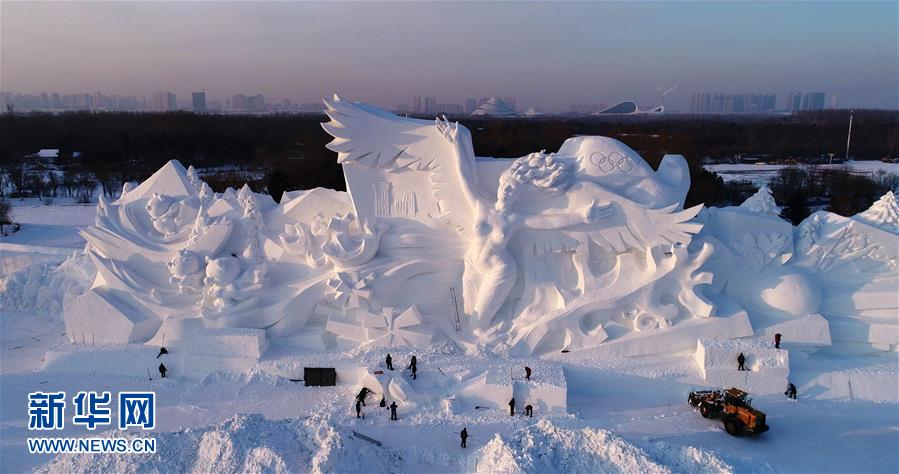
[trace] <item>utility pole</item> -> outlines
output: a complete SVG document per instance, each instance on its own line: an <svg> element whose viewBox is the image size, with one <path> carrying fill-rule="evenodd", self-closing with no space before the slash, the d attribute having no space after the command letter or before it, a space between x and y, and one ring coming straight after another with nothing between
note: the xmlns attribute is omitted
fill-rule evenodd
<svg viewBox="0 0 899 474"><path fill-rule="evenodd" d="M849 157L849 152L851 136L852 124L854 112L853 110L850 110L850 115L849 126L847 136L846 152L845 157L845 161L848 161Z"/></svg>

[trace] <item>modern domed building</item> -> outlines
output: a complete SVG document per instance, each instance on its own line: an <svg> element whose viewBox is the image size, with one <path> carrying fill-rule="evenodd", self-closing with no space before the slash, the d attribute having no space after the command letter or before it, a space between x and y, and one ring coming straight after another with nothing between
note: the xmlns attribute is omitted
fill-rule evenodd
<svg viewBox="0 0 899 474"><path fill-rule="evenodd" d="M513 107L496 97L491 97L472 112L471 116L488 116L509 117L518 116L518 112Z"/></svg>

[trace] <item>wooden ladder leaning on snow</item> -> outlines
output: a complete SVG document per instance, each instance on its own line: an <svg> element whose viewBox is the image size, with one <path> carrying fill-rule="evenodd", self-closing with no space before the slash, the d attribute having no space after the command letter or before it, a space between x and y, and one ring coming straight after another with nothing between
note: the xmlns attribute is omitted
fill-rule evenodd
<svg viewBox="0 0 899 474"><path fill-rule="evenodd" d="M462 328L461 325L460 314L456 295L454 287L450 287L450 295L452 302L454 310L454 326L457 333L460 333Z"/></svg>

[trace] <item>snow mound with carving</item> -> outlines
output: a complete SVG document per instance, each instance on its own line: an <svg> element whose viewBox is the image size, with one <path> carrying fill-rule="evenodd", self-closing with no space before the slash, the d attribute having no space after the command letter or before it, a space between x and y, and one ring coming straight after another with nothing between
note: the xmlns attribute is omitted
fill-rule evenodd
<svg viewBox="0 0 899 474"><path fill-rule="evenodd" d="M666 449L666 453L661 458L674 464L669 466L660 462L641 448L606 430L589 428L573 429L561 428L546 420L517 431L508 440L498 434L469 460L469 471L481 473L563 473L572 472L635 473L707 472L732 472L733 468L713 454L701 449L686 447L676 450Z"/></svg>
<svg viewBox="0 0 899 474"><path fill-rule="evenodd" d="M51 473L90 472L141 472L158 473L255 472L281 473L298 472L320 473L327 472L389 472L394 470L395 457L384 454L390 452L353 441L344 442L342 434L325 418L316 416L305 419L268 420L258 414L239 414L215 426L158 434L157 454L105 454L59 455L38 472ZM134 437L125 432L115 436Z"/></svg>

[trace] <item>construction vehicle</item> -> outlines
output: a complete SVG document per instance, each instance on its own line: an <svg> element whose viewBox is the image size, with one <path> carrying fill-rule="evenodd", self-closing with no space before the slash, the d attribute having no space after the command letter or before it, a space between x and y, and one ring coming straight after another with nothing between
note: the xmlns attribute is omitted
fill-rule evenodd
<svg viewBox="0 0 899 474"><path fill-rule="evenodd" d="M724 425L725 431L732 436L738 436L744 434L758 434L769 430L764 413L752 407L751 400L746 392L735 388L731 388L723 392L719 391L694 391L689 394L688 401L691 406L698 407L701 415L705 418L720 418Z"/></svg>

